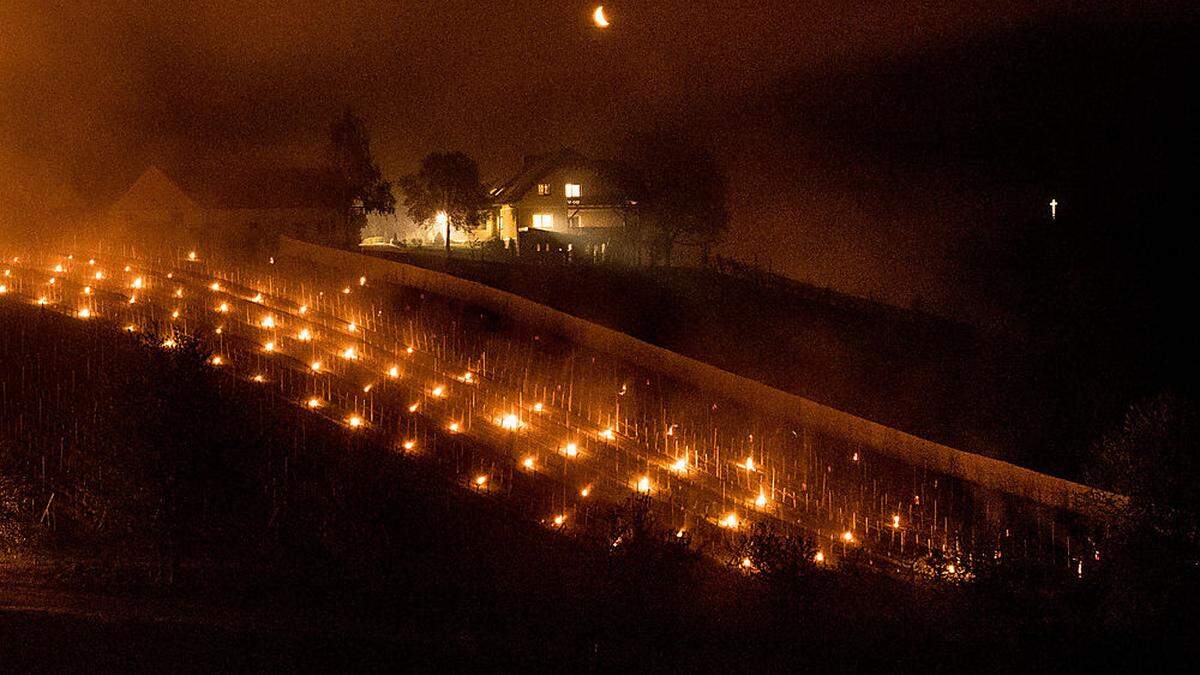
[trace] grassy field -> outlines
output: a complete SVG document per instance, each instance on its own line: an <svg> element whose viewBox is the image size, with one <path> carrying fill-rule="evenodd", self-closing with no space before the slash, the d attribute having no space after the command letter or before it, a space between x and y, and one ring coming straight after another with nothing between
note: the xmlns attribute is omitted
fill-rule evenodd
<svg viewBox="0 0 1200 675"><path fill-rule="evenodd" d="M850 563L835 571L806 566L779 574L742 574L664 533L638 501L595 510L570 531L547 527L530 507L549 486L519 479L506 494L482 495L465 488L454 458L465 452L488 452L459 437L433 439L428 453L409 457L205 366L203 349L193 346L167 351L97 321L81 322L13 303L0 303L0 654L6 667L64 670L86 663L103 670L297 668L382 669L457 665L493 669L558 665L593 669L752 670L859 670L998 669L1107 659L1131 665L1170 635L1094 620L1107 595L1089 585L978 584L971 587L902 583Z"/></svg>

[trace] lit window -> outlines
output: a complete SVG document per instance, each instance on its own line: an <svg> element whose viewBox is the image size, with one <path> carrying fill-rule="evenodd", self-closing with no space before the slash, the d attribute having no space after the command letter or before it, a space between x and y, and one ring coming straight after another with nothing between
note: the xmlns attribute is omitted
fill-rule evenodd
<svg viewBox="0 0 1200 675"><path fill-rule="evenodd" d="M536 229L553 229L553 214L533 214L533 227Z"/></svg>
<svg viewBox="0 0 1200 675"><path fill-rule="evenodd" d="M565 196L569 199L577 199L581 197L581 185L577 184L567 183L565 186Z"/></svg>
<svg viewBox="0 0 1200 675"><path fill-rule="evenodd" d="M550 194L550 184L544 183L539 183L537 187L538 195L542 196L546 196Z"/></svg>

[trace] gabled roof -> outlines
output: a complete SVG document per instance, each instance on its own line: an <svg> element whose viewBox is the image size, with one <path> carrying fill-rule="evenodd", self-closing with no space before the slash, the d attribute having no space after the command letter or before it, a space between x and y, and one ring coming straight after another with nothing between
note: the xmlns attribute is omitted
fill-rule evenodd
<svg viewBox="0 0 1200 675"><path fill-rule="evenodd" d="M114 204L113 209L175 208L180 209L254 209L335 208L336 202L333 177L327 171L295 167L266 169L261 167L221 168L208 169L193 167L168 173L157 166L151 164Z"/></svg>
<svg viewBox="0 0 1200 675"><path fill-rule="evenodd" d="M612 166L606 163L593 160L572 149L563 149L558 151L537 155L527 156L520 171L514 176L492 188L489 193L496 203L507 204L519 201L539 182L550 173L563 167L586 167L602 174L611 175L615 173Z"/></svg>
<svg viewBox="0 0 1200 675"><path fill-rule="evenodd" d="M113 204L112 209L119 211L170 210L185 211L195 211L202 208L159 168L152 165L145 170L123 194Z"/></svg>

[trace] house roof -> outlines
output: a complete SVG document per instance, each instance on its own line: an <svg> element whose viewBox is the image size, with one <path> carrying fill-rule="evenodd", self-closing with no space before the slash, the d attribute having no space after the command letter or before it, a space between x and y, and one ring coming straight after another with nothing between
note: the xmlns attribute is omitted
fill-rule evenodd
<svg viewBox="0 0 1200 675"><path fill-rule="evenodd" d="M489 193L498 204L509 204L519 201L540 181L551 172L566 166L577 167L586 167L601 174L614 175L615 171L611 164L591 159L572 149L562 149L555 152L526 156L521 170L509 179L494 186Z"/></svg>
<svg viewBox="0 0 1200 675"><path fill-rule="evenodd" d="M258 209L333 208L337 204L331 174L321 169L264 167L213 168L191 167L166 171L151 164L117 201L117 205L169 203L176 206L210 209Z"/></svg>

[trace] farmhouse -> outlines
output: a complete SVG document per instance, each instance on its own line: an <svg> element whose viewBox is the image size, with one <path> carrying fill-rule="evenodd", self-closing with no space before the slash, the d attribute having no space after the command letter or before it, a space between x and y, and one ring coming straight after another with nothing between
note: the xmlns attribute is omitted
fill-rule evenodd
<svg viewBox="0 0 1200 675"><path fill-rule="evenodd" d="M523 254L559 249L593 257L610 257L613 245L620 246L628 215L634 204L621 191L614 167L604 162L592 160L570 149L526 157L520 170L510 178L489 190L493 203L489 221L489 231L508 245L515 243Z"/></svg>
<svg viewBox="0 0 1200 675"><path fill-rule="evenodd" d="M321 172L297 169L262 171L230 171L225 173L179 172L177 181L158 166L148 167L108 209L101 220L112 235L143 236L149 234L177 238L237 240L274 233L305 234L327 227L337 216L329 178Z"/></svg>

